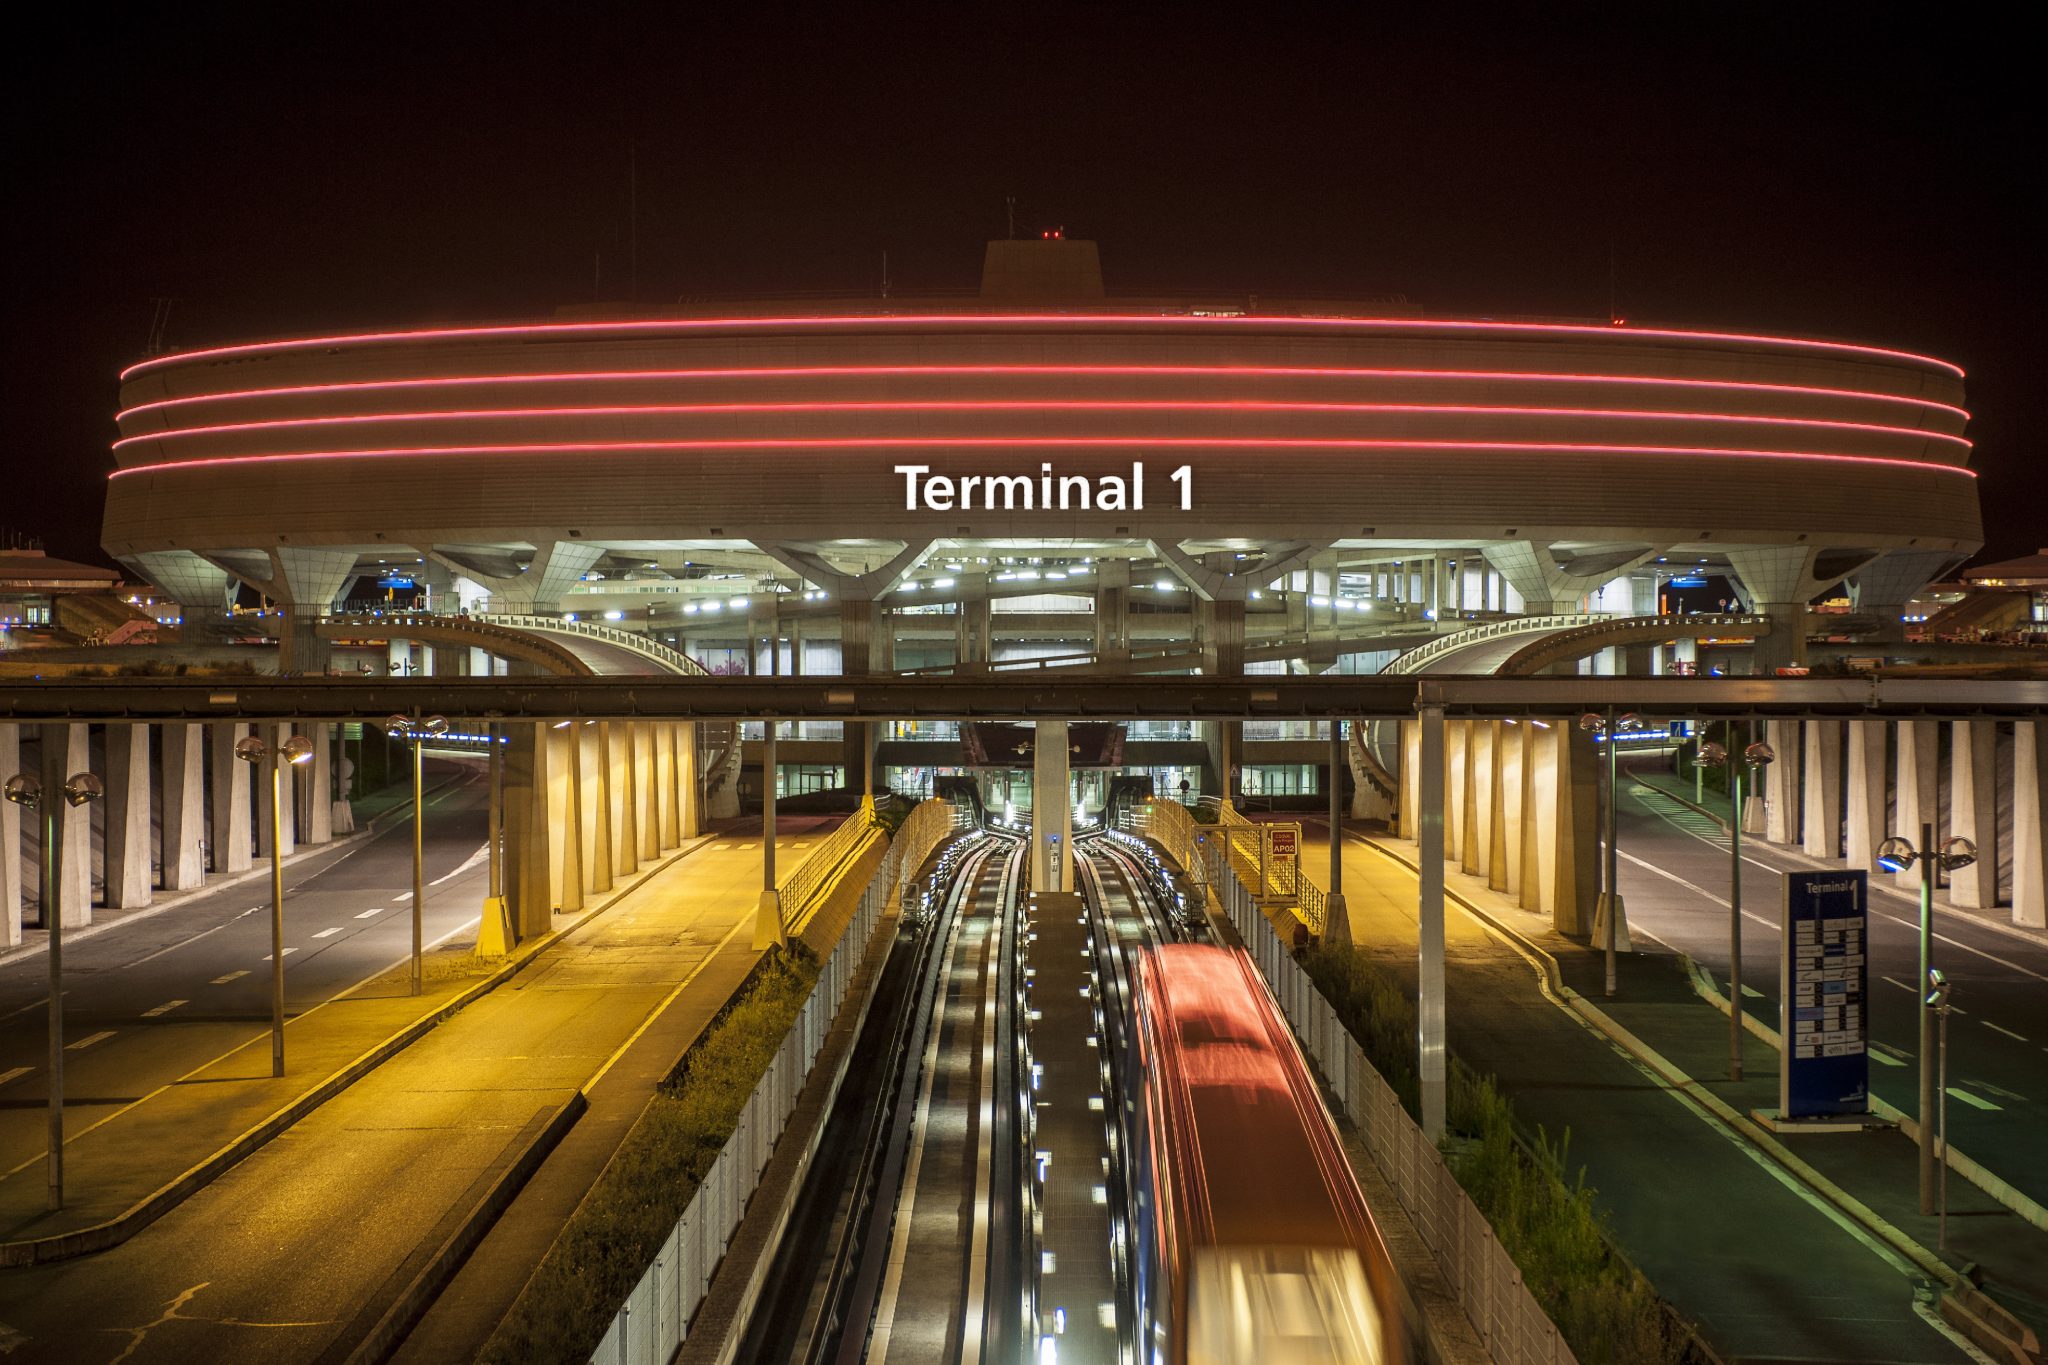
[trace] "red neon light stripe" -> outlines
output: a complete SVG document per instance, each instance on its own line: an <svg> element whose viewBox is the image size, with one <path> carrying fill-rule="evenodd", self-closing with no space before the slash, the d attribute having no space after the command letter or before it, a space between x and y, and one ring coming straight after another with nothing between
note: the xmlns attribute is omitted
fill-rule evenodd
<svg viewBox="0 0 2048 1365"><path fill-rule="evenodd" d="M1395 378L1635 385L1792 394L1893 403L1950 413L1968 422L1972 414L1960 407L1925 398L1857 390L1770 383L1689 378L1518 371L1260 366L1022 364L1016 365L827 366L586 371L458 376L349 382L224 391L156 400L118 411L116 421L171 408L272 397L450 387L694 379L711 380L980 375L1187 376L1287 378Z"/></svg>
<svg viewBox="0 0 2048 1365"><path fill-rule="evenodd" d="M1967 439L1924 429L1822 419L1767 417L1742 414L1616 409L1539 408L1497 405L1384 404L1267 400L1060 400L803 400L780 403L645 404L612 406L419 411L294 418L171 429L121 438L112 443L115 450L140 443L266 430L280 431L412 421L462 421L556 417L765 414L812 412L1029 412L1054 411L1364 413L1670 420L1775 425L1874 433L1947 442L1966 451L1973 447Z"/></svg>
<svg viewBox="0 0 2048 1365"><path fill-rule="evenodd" d="M220 466L344 459L389 459L409 457L595 453L790 450L981 448L1228 449L1430 450L1659 455L1796 460L1897 466L1927 472L1977 475L1967 468L1888 457L1758 449L1525 442L1442 441L1330 438L969 437L850 438L852 437L561 443L397 448L206 457L114 470L109 479L150 472Z"/></svg>
<svg viewBox="0 0 2048 1365"><path fill-rule="evenodd" d="M1198 316L1189 314L877 314L490 325L347 334L228 345L150 358L121 372L121 380L171 365L224 358L343 346L516 338L644 335L663 332L688 334L724 330L748 331L925 327L956 329L1050 326L1084 328L1137 326L1234 330L1386 330L1429 333L1529 334L1731 343L1903 361L1946 371L1960 378L1965 372L1948 362L1914 353L1858 344L1748 334L1585 324L1335 317Z"/></svg>

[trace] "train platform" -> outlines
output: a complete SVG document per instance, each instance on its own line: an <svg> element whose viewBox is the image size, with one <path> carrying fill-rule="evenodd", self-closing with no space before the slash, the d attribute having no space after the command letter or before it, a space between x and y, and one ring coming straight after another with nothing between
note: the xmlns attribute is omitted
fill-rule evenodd
<svg viewBox="0 0 2048 1365"><path fill-rule="evenodd" d="M1925 1267L1818 1192L1721 1116L1776 1103L1776 1060L1752 1044L1750 1079L1738 1086L1717 1079L1726 1053L1726 1017L1694 995L1678 957L1645 940L1622 959L1618 996L1602 998L1601 957L1470 877L1447 869L1446 969L1449 1043L1455 1056L1498 1079L1524 1123L1568 1139L1567 1167L1591 1187L1618 1246L1725 1359L1935 1362L1984 1358L1936 1314ZM1416 978L1417 897L1412 844L1352 834L1344 847L1345 891L1354 943L1412 994ZM1934 1232L1901 1208L1913 1198L1910 1143L1894 1132L1829 1138L1787 1137L1794 1153L1934 1257ZM1996 1286L2042 1282L2037 1245L2048 1241L1957 1179L1951 1186L1951 1241L1964 1237L2002 1298L2026 1317L2025 1306ZM1327 868L1327 835L1318 823L1305 831L1304 866ZM1586 1018L1589 1006L1638 1043L1632 1051ZM1581 997L1567 1008L1558 986Z"/></svg>
<svg viewBox="0 0 2048 1365"><path fill-rule="evenodd" d="M629 880L594 910L562 917L517 974L373 1068L125 1243L94 1256L0 1274L0 1312L24 1359L92 1360L100 1334L111 1358L130 1332L178 1338L184 1349L232 1359L259 1340L266 1351L307 1360L380 1329L465 1222L530 1168L522 1193L469 1261L465 1318L420 1323L451 1340L492 1329L500 1316L560 1227L541 1208L574 1209L563 1191L603 1166L661 1076L752 967L750 929L760 870L760 838L731 833L700 838ZM104 1140L129 1154L128 1186L145 1194L232 1138L244 1115L165 1125L157 1150L147 1150L133 1124L150 1116L141 1105L130 1124L105 1124ZM323 1032L334 1055L360 1055L390 1033L359 1030L346 1010L316 1012L287 1025L288 1058L307 1057ZM238 1053L240 1084L174 1087L179 1104L193 1096L261 1088L249 1058L268 1070L260 1039ZM814 820L783 821L777 855L792 867L823 834ZM116 1205L123 1196L73 1156L74 1187ZM451 993L441 1014L477 979L456 977L428 988ZM272 1084L305 1090L311 1067ZM282 1095L240 1102L272 1113ZM413 1015L432 1006L389 991Z"/></svg>

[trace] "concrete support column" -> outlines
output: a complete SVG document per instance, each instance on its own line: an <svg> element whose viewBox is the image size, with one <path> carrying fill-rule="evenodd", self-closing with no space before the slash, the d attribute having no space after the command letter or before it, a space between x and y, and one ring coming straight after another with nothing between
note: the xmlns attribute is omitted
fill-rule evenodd
<svg viewBox="0 0 2048 1365"><path fill-rule="evenodd" d="M173 723L162 726L160 766L161 833L160 840L161 886L165 891L194 889L204 882L204 727L196 723Z"/></svg>
<svg viewBox="0 0 2048 1365"><path fill-rule="evenodd" d="M562 883L559 855L564 842L556 831L563 822L550 817L563 807L555 793L559 786L560 764L553 761L564 749L546 724L512 724L501 727L506 737L503 770L504 790L505 888L512 922L520 940L548 932Z"/></svg>
<svg viewBox="0 0 2048 1365"><path fill-rule="evenodd" d="M1951 723L1950 834L1970 839L1980 850L1976 862L1950 873L1950 904L1973 909L1989 909L1998 905L1997 734L1995 721L1964 721Z"/></svg>
<svg viewBox="0 0 2048 1365"><path fill-rule="evenodd" d="M640 798L644 787L637 748L637 723L626 721L613 724L611 737L618 822L613 826L616 849L615 875L627 875L638 871L642 820Z"/></svg>
<svg viewBox="0 0 2048 1365"><path fill-rule="evenodd" d="M234 757L234 745L252 732L250 725L238 723L215 723L209 727L212 794L209 831L209 869L217 874L244 871L252 867L251 822L250 766Z"/></svg>
<svg viewBox="0 0 2048 1365"><path fill-rule="evenodd" d="M1197 610L1203 633L1202 647L1203 671L1214 676L1237 677L1244 673L1244 640L1246 603L1242 600L1224 599L1200 604Z"/></svg>
<svg viewBox="0 0 2048 1365"><path fill-rule="evenodd" d="M679 843L678 793L676 772L678 723L660 721L651 723L651 820L657 852L677 847Z"/></svg>
<svg viewBox="0 0 2048 1365"><path fill-rule="evenodd" d="M1874 852L1888 834L1886 754L1889 721L1847 721L1846 836L1844 859L1852 867L1863 868L1878 876Z"/></svg>
<svg viewBox="0 0 2048 1365"><path fill-rule="evenodd" d="M91 889L91 806L71 808L58 791L70 775L90 770L89 726L81 723L45 723L39 727L44 757L43 787L58 803L64 877L58 895L59 922L67 929L91 924L93 904ZM44 924L50 923L46 906Z"/></svg>
<svg viewBox="0 0 2048 1365"><path fill-rule="evenodd" d="M272 831L272 807L267 786L255 792L258 837L256 852L264 858L270 856L273 836L277 839L281 856L290 857L296 848L296 783L294 775L286 772L281 785L282 828ZM275 751L293 735L289 723L264 726L263 739ZM253 781L258 785L270 782L268 760L254 765Z"/></svg>
<svg viewBox="0 0 2048 1365"><path fill-rule="evenodd" d="M1549 729L1532 720L1524 720L1517 727L1521 733L1519 791L1518 851L1515 855L1515 877L1512 888L1518 905L1525 909L1539 910L1541 903L1539 867L1541 856L1538 825L1542 798L1537 781L1539 747Z"/></svg>
<svg viewBox="0 0 2048 1365"><path fill-rule="evenodd" d="M1803 769L1804 813L1801 829L1801 848L1810 856L1831 860L1841 856L1843 729L1840 721L1811 719L1804 723Z"/></svg>
<svg viewBox="0 0 2048 1365"><path fill-rule="evenodd" d="M536 772L547 780L537 790L541 828L549 845L548 865L552 873L549 893L552 907L567 911L583 909L587 859L585 830L593 823L591 805L586 796L586 780L582 752L584 723L568 720L545 730L546 754L536 765Z"/></svg>
<svg viewBox="0 0 2048 1365"><path fill-rule="evenodd" d="M2048 928L2048 722L2020 721L2014 725L2015 756L2014 857L2012 920L2017 924L2037 929Z"/></svg>
<svg viewBox="0 0 2048 1365"><path fill-rule="evenodd" d="M1446 858L1463 866L1465 841L1467 833L1465 790L1470 766L1470 737L1467 723L1446 721L1444 737L1446 795L1444 809Z"/></svg>
<svg viewBox="0 0 2048 1365"><path fill-rule="evenodd" d="M1399 798L1396 812L1398 823L1396 833L1403 838L1413 840L1419 838L1417 821L1420 787L1420 734L1416 721L1398 721L1400 742Z"/></svg>
<svg viewBox="0 0 2048 1365"><path fill-rule="evenodd" d="M612 780L608 721L579 725L579 757L583 779L583 799L586 813L584 855L585 890L597 892L609 891L613 886L614 848L613 795L616 787Z"/></svg>
<svg viewBox="0 0 2048 1365"><path fill-rule="evenodd" d="M1752 675L1772 677L1778 667L1805 666L1806 656L1808 608L1803 602L1759 604L1758 610L1769 618L1769 632L1758 637L1752 647Z"/></svg>
<svg viewBox="0 0 2048 1365"><path fill-rule="evenodd" d="M1575 935L1590 933L1595 902L1598 847L1599 757L1590 735L1577 729L1554 726L1538 730L1532 804L1536 819L1536 856L1530 869L1538 883L1534 908L1549 915L1558 932Z"/></svg>
<svg viewBox="0 0 2048 1365"><path fill-rule="evenodd" d="M1918 845L1922 823L1931 823L1939 830L1938 783L1939 721L1911 721L1896 723L1897 749L1893 831ZM1894 875L1895 886L1916 893L1922 873L1917 865Z"/></svg>
<svg viewBox="0 0 2048 1365"><path fill-rule="evenodd" d="M1032 870L1035 889L1063 891L1073 887L1072 830L1068 741L1069 727L1066 721L1038 721L1035 726L1033 778Z"/></svg>
<svg viewBox="0 0 2048 1365"><path fill-rule="evenodd" d="M319 845L333 840L333 724L316 722L297 727L313 746L312 758L290 769L297 807L296 831L300 844Z"/></svg>
<svg viewBox="0 0 2048 1365"><path fill-rule="evenodd" d="M1489 786L1485 802L1487 813L1484 821L1488 834L1485 872L1490 890L1509 891L1509 848L1519 840L1511 834L1509 815L1509 794L1511 789L1519 805L1519 727L1496 720L1487 723ZM1517 750L1511 760L1510 749Z"/></svg>
<svg viewBox="0 0 2048 1365"><path fill-rule="evenodd" d="M660 751L666 738L658 722L634 722L632 726L637 799L636 826L639 833L638 851L642 862L656 861L664 847L673 847L673 841L663 844L662 756Z"/></svg>
<svg viewBox="0 0 2048 1365"><path fill-rule="evenodd" d="M1441 1136L1446 1112L1447 1052L1445 1030L1445 906L1444 869L1447 853L1444 841L1446 730L1442 705L1422 705L1420 715L1418 842L1418 1029L1421 1113L1424 1132L1432 1143Z"/></svg>
<svg viewBox="0 0 2048 1365"><path fill-rule="evenodd" d="M0 800L0 948L12 947L21 942L23 869L21 854L21 814L24 808L12 802ZM0 783L20 773L20 725L0 722Z"/></svg>
<svg viewBox="0 0 2048 1365"><path fill-rule="evenodd" d="M1493 723L1484 721L1466 722L1467 740L1467 761L1463 789L1465 833L1462 842L1460 864L1464 872L1483 877L1488 874L1491 843L1492 746Z"/></svg>
<svg viewBox="0 0 2048 1365"><path fill-rule="evenodd" d="M674 724L674 765L672 842L679 844L683 839L693 838L702 832L702 807L699 766L698 727L695 721Z"/></svg>
<svg viewBox="0 0 2048 1365"><path fill-rule="evenodd" d="M104 900L108 908L140 908L152 903L150 727L142 724L112 724L105 729L106 788L104 804L103 874Z"/></svg>
<svg viewBox="0 0 2048 1365"><path fill-rule="evenodd" d="M1766 741L1776 754L1776 759L1764 772L1764 789L1766 800L1766 841L1784 846L1799 842L1801 831L1800 800L1803 789L1801 774L1803 752L1798 721L1770 720L1766 722Z"/></svg>

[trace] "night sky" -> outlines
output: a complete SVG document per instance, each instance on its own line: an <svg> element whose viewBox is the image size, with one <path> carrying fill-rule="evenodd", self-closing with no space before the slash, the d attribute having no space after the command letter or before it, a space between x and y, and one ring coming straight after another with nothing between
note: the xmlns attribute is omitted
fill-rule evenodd
<svg viewBox="0 0 2048 1365"><path fill-rule="evenodd" d="M1068 6L779 8L756 24L725 17L743 6L416 5L49 7L14 46L9 85L9 260L0 526L44 537L52 554L95 560L118 368L146 352L156 298L170 298L169 347L348 327L544 316L560 303L745 291L874 291L885 251L898 288L970 288L1013 195L1020 234L1055 226L1099 241L1111 291L1396 292L1433 313L1605 317L1610 297L1630 321L1819 334L1928 352L1966 367L1991 560L2048 544L2048 489L2035 455L2048 423L2038 196L2044 143L2033 38L1980 11L1838 6L1532 7L1511 20L1474 8L1428 26L1338 9L1115 7L1117 18ZM638 162L638 285L629 264L629 163ZM1702 476L1702 499L1743 496Z"/></svg>

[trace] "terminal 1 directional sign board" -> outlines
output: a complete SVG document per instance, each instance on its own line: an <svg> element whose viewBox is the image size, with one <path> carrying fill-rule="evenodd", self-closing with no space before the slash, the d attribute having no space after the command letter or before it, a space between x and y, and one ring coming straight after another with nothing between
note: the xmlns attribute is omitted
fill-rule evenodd
<svg viewBox="0 0 2048 1365"><path fill-rule="evenodd" d="M1867 872L1854 870L1835 872L1798 871L1785 873L1781 950L1781 1074L1779 1114L1788 1120L1868 1113Z"/></svg>

